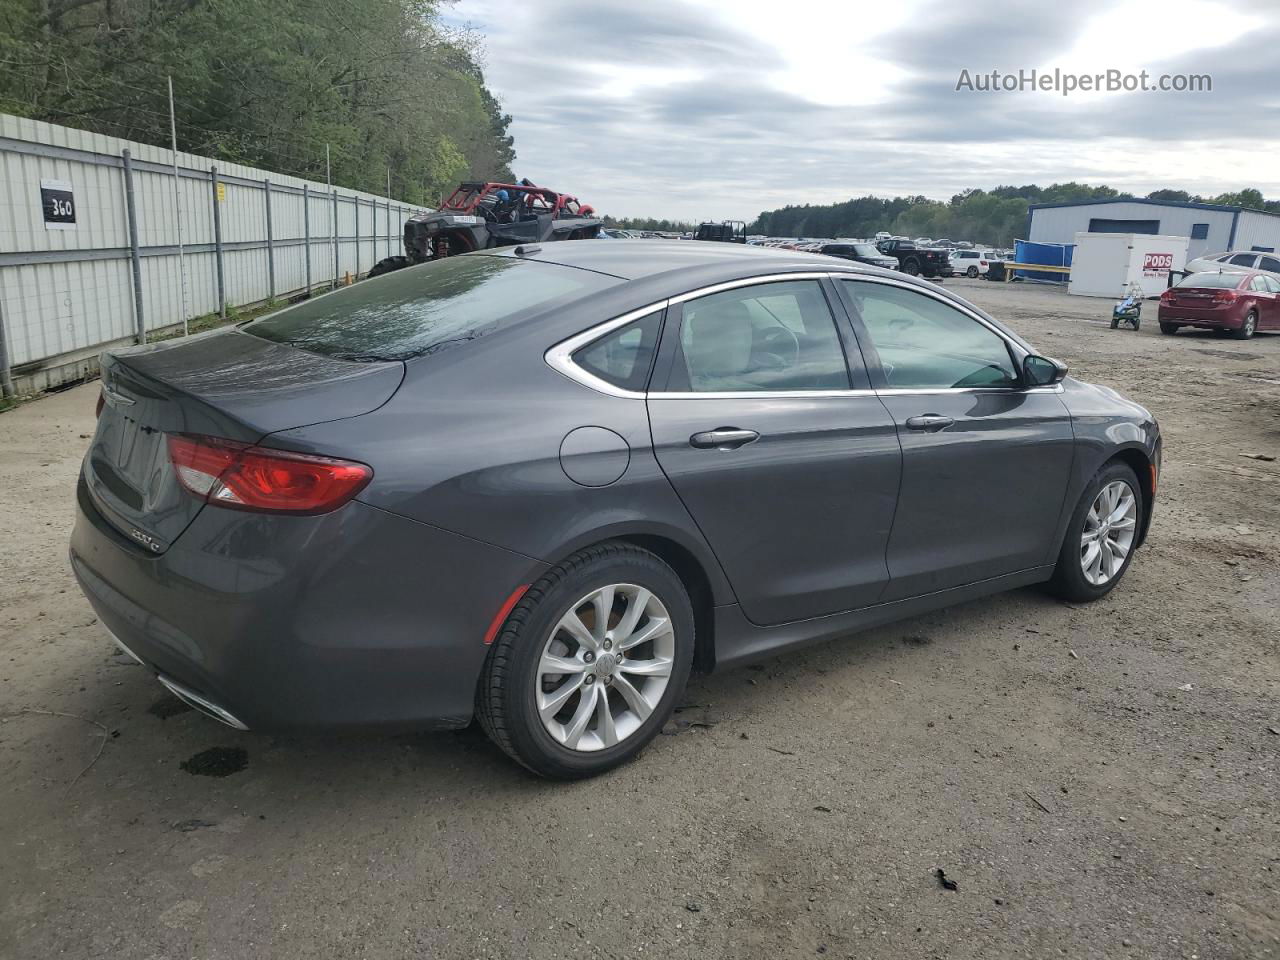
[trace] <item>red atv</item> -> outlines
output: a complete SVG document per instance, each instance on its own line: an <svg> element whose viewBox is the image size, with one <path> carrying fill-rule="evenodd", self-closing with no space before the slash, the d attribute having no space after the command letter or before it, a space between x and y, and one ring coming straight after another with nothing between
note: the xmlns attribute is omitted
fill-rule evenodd
<svg viewBox="0 0 1280 960"><path fill-rule="evenodd" d="M376 263L369 273L370 277L442 257L478 250L529 243L596 238L602 226L602 220L595 218L593 208L579 202L577 198L537 186L526 179L517 184L489 182L463 182L438 210L414 215L404 225L404 256L388 257Z"/></svg>

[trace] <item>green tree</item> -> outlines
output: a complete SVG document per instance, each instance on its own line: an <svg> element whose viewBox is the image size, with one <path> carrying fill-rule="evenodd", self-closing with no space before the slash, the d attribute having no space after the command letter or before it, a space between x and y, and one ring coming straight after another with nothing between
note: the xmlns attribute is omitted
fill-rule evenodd
<svg viewBox="0 0 1280 960"><path fill-rule="evenodd" d="M0 111L162 145L169 143L167 75L174 79L179 149L315 179L325 178L325 144L330 148L335 183L382 194L390 167L394 195L412 202L435 202L461 178L509 178L514 152L506 115L483 81L476 38L444 29L433 0L37 0L0 0Z"/></svg>

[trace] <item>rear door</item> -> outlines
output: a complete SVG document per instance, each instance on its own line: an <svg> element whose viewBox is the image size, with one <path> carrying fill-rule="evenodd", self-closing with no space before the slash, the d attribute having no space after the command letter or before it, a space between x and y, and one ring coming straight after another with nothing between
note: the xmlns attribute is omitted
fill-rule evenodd
<svg viewBox="0 0 1280 960"><path fill-rule="evenodd" d="M855 350L850 365L828 301L835 290L814 274L746 281L687 298L670 309L648 405L656 458L720 561L747 618L758 624L776 624L875 604L889 580L885 555L900 479L901 455L895 427L883 404L871 389Z"/></svg>
<svg viewBox="0 0 1280 960"><path fill-rule="evenodd" d="M1007 341L983 321L931 292L891 281L866 278L839 282L852 315L872 379L895 423L903 450L902 484L886 557L891 580L883 600L921 595L1042 565L1051 560L1054 534L1063 505L1074 451L1074 438L1069 413L1060 398L1060 388L1023 388Z"/></svg>

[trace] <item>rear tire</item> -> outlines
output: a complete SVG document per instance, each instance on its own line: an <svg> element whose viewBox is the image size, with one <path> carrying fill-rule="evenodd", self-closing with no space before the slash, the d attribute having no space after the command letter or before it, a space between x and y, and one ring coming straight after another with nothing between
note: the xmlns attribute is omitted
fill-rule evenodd
<svg viewBox="0 0 1280 960"><path fill-rule="evenodd" d="M659 733L683 694L693 659L695 638L693 609L687 590L675 572L657 556L626 543L612 541L584 549L554 567L529 588L508 618L487 657L477 690L477 714L484 731L507 754L540 777L576 779L597 775L632 759ZM608 605L602 627L595 599L603 594ZM657 639L626 646L652 628ZM565 628L566 621L584 629L578 633ZM560 707L548 713L553 701Z"/></svg>
<svg viewBox="0 0 1280 960"><path fill-rule="evenodd" d="M902 271L911 276L917 276L921 273L919 263L914 259L907 259L902 265Z"/></svg>
<svg viewBox="0 0 1280 960"><path fill-rule="evenodd" d="M1048 584L1049 591L1063 600L1074 602L1090 602L1106 596L1122 579L1135 553L1144 512L1143 493L1134 471L1126 464L1117 460L1104 465L1086 487L1068 525L1053 575ZM1090 534L1098 528L1095 518L1097 504L1104 490L1115 489L1117 484L1123 484L1132 500L1132 515L1107 523L1101 536L1091 537L1099 550L1107 549L1107 559L1115 564L1109 568L1104 564L1097 575L1107 574L1101 583L1087 574L1093 554L1089 551ZM1126 532L1128 536L1123 557L1117 557L1109 545L1124 540ZM1129 519L1133 525L1128 527L1122 525Z"/></svg>
<svg viewBox="0 0 1280 960"><path fill-rule="evenodd" d="M1233 337L1238 340L1247 340L1253 337L1256 330L1257 320L1257 311L1251 310L1246 316L1240 328L1233 332Z"/></svg>
<svg viewBox="0 0 1280 960"><path fill-rule="evenodd" d="M966 276L971 279L976 279L979 275L979 269L975 266L970 266L966 272Z"/></svg>
<svg viewBox="0 0 1280 960"><path fill-rule="evenodd" d="M391 256L383 259L377 262L370 270L367 275L367 278L373 278L409 266L411 261L405 256Z"/></svg>
<svg viewBox="0 0 1280 960"><path fill-rule="evenodd" d="M1161 333L1167 335L1173 335L1177 333L1180 328L1179 324L1164 322L1159 322L1159 328Z"/></svg>

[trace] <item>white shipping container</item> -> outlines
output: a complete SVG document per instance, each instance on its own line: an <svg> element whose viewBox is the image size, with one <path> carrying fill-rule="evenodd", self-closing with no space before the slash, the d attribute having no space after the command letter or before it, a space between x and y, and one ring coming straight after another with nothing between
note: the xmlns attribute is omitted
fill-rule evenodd
<svg viewBox="0 0 1280 960"><path fill-rule="evenodd" d="M1083 232L1075 234L1075 244L1068 290L1070 294L1117 298L1123 297L1132 283L1140 284L1146 297L1158 296L1167 286L1170 272L1183 270L1186 265L1189 237L1134 234L1091 233Z"/></svg>

